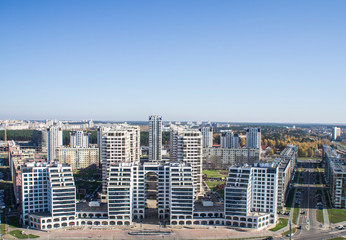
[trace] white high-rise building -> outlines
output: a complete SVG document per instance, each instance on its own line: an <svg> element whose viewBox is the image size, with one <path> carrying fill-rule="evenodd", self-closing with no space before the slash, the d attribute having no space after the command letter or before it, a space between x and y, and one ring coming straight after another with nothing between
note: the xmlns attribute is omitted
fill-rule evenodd
<svg viewBox="0 0 346 240"><path fill-rule="evenodd" d="M256 148L260 149L261 147L261 128L247 128L246 131L246 147L249 148Z"/></svg>
<svg viewBox="0 0 346 240"><path fill-rule="evenodd" d="M222 130L221 133L221 141L220 139L221 144L221 148L239 148L239 136L238 134L234 134L232 130Z"/></svg>
<svg viewBox="0 0 346 240"><path fill-rule="evenodd" d="M341 136L341 129L337 127L333 127L333 132L332 136L333 140L337 140L338 137Z"/></svg>
<svg viewBox="0 0 346 240"><path fill-rule="evenodd" d="M201 127L201 131L203 138L203 148L212 147L213 145L213 128L211 127Z"/></svg>
<svg viewBox="0 0 346 240"><path fill-rule="evenodd" d="M145 218L147 213L146 204L147 197L146 190L146 178L147 174L155 174L157 177L157 200L156 209L159 219L170 222L175 225L180 221L184 224L188 221L192 219L194 207L194 190L192 174L191 173L192 169L188 164L182 163L153 163L149 162L144 164L132 163L119 163L110 167L109 176L109 182L107 194L108 202L108 216L112 219L116 219L125 225L127 221L131 222L140 220Z"/></svg>
<svg viewBox="0 0 346 240"><path fill-rule="evenodd" d="M172 161L178 161L188 163L192 167L193 181L195 187L195 191L196 195L203 194L202 179L202 136L201 132L196 129L193 129L181 126L171 125L170 142L170 156Z"/></svg>
<svg viewBox="0 0 346 240"><path fill-rule="evenodd" d="M239 134L235 133L237 134L234 134L232 144L233 148L239 148Z"/></svg>
<svg viewBox="0 0 346 240"><path fill-rule="evenodd" d="M162 116L153 115L149 117L149 161L158 161L162 160Z"/></svg>
<svg viewBox="0 0 346 240"><path fill-rule="evenodd" d="M234 134L233 135L233 131L229 130L222 130L221 133L221 141L220 139L221 144L221 148L232 148L233 143L232 145L232 143Z"/></svg>
<svg viewBox="0 0 346 240"><path fill-rule="evenodd" d="M34 162L23 164L22 169L22 220L24 225L29 225L33 227L37 227L37 223L46 223L39 229L47 229L52 228L52 221L54 217L54 224L59 226L67 225L69 221L75 222L76 210L76 190L71 167L67 165L57 164L49 164ZM48 226L50 222L50 228Z"/></svg>
<svg viewBox="0 0 346 240"><path fill-rule="evenodd" d="M56 126L52 126L47 129L48 134L48 161L51 162L52 162L56 160L56 148L62 146L63 144L63 132L62 127Z"/></svg>
<svg viewBox="0 0 346 240"><path fill-rule="evenodd" d="M88 148L89 146L89 133L88 133L81 131L77 131L75 132L71 132L70 135L70 147L73 148L78 148L76 147L83 148Z"/></svg>
<svg viewBox="0 0 346 240"><path fill-rule="evenodd" d="M134 162L138 162L140 159L140 130L139 126L132 125L126 124L120 124L114 126L110 128L100 128L98 131L98 143L99 149L100 163L102 166L102 172L103 178L102 185L103 193L105 194L107 190L107 179L109 171L109 167L117 163Z"/></svg>
<svg viewBox="0 0 346 240"><path fill-rule="evenodd" d="M225 203L224 208L226 220L229 220L231 225L236 226L261 229L269 226L275 224L277 216L277 202L278 180L277 171L278 173L278 166L274 164L256 164L252 167L246 165L239 167L236 166L230 167L225 188Z"/></svg>

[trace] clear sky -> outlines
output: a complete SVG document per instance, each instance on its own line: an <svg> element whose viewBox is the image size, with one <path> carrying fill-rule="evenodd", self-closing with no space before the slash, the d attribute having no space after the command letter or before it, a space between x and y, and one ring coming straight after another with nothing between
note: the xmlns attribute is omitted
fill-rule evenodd
<svg viewBox="0 0 346 240"><path fill-rule="evenodd" d="M121 121L126 120L147 120L150 114L161 114L165 120L206 120L217 121L346 123L346 0L323 1L315 0L266 1L262 0L243 1L227 0L121 1L60 0L56 1L5 1L0 1L0 86L1 92L0 119L84 119Z"/></svg>

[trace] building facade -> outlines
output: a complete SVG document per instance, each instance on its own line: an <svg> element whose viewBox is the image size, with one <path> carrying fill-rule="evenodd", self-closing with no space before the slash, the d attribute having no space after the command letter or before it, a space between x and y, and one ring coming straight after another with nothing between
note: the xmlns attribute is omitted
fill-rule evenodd
<svg viewBox="0 0 346 240"><path fill-rule="evenodd" d="M203 141L201 132L196 129L192 129L187 127L173 125L171 126L170 141L170 155L171 161L175 161L182 162L189 164L192 168L192 172L193 176L196 196L203 194L202 179L202 143Z"/></svg>
<svg viewBox="0 0 346 240"><path fill-rule="evenodd" d="M71 148L75 148L79 147L80 148L88 148L89 146L89 133L81 131L77 131L75 132L70 132L70 146Z"/></svg>
<svg viewBox="0 0 346 240"><path fill-rule="evenodd" d="M337 127L333 127L332 138L333 140L337 140L337 138L341 136L341 129Z"/></svg>
<svg viewBox="0 0 346 240"><path fill-rule="evenodd" d="M134 162L138 162L140 159L140 131L139 126L130 125L126 124L121 124L108 128L100 128L98 131L98 142L100 163L102 167L102 190L105 195L107 191L107 179L109 174L109 170L110 166L117 163Z"/></svg>
<svg viewBox="0 0 346 240"><path fill-rule="evenodd" d="M153 115L149 117L149 161L161 161L162 159L162 116Z"/></svg>
<svg viewBox="0 0 346 240"><path fill-rule="evenodd" d="M327 184L329 195L332 205L336 208L346 208L346 158L340 155L331 147L327 145L323 145L323 160L325 164L325 179Z"/></svg>
<svg viewBox="0 0 346 240"><path fill-rule="evenodd" d="M210 127L203 126L202 128L201 126L201 131L203 139L203 148L212 147L213 145L213 129L214 128Z"/></svg>
<svg viewBox="0 0 346 240"><path fill-rule="evenodd" d="M278 169L278 198L277 202L278 206L277 205L278 209L284 209L286 200L287 200L288 194L291 188L291 183L293 182L294 174L294 170L296 165L297 159L297 148L293 145L289 145L280 153L280 157L275 159L274 162L278 164L279 168Z"/></svg>
<svg viewBox="0 0 346 240"><path fill-rule="evenodd" d="M256 148L260 149L261 147L261 128L247 128L246 131L246 147L249 148Z"/></svg>
<svg viewBox="0 0 346 240"><path fill-rule="evenodd" d="M24 225L27 225L33 228L45 230L48 229L71 226L75 225L76 215L76 192L72 170L70 166L59 164L47 164L32 163L23 165L22 176L22 194L23 198L22 203L22 221Z"/></svg>
<svg viewBox="0 0 346 240"><path fill-rule="evenodd" d="M63 131L62 127L58 126L52 126L47 129L48 134L48 161L53 162L56 160L56 148L57 148L63 145Z"/></svg>
<svg viewBox="0 0 346 240"><path fill-rule="evenodd" d="M233 226L245 227L261 229L269 226L275 224L277 217L277 191L278 183L277 172L278 170L276 164L256 164L252 166L245 165L237 167L237 166L230 167L225 188L225 217L229 224Z"/></svg>
<svg viewBox="0 0 346 240"><path fill-rule="evenodd" d="M64 164L69 164L72 168L73 171L81 169L90 168L98 168L99 166L99 149L97 148L74 148L60 147L56 149L57 160L58 162Z"/></svg>
<svg viewBox="0 0 346 240"><path fill-rule="evenodd" d="M221 148L239 148L239 136L238 134L234 134L232 130L221 130L221 134L220 138Z"/></svg>
<svg viewBox="0 0 346 240"><path fill-rule="evenodd" d="M248 149L250 148L203 148L203 169L211 170L216 169L223 170L227 170L231 165L238 164L252 164L260 160L260 150L257 148Z"/></svg>

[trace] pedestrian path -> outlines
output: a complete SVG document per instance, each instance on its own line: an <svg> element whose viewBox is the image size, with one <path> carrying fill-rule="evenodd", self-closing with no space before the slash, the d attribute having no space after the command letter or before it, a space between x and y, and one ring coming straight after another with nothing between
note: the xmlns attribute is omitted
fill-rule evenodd
<svg viewBox="0 0 346 240"><path fill-rule="evenodd" d="M325 206L323 208L323 213L324 225L323 223L324 228L330 228L330 225L328 212L326 207L325 207L327 202L325 198L324 190L325 191L324 189L322 192L323 194L322 193L323 202L326 204L324 204Z"/></svg>

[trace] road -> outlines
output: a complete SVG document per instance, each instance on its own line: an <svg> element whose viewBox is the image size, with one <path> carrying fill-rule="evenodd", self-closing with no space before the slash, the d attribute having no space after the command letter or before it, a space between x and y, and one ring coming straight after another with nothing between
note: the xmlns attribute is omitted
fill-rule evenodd
<svg viewBox="0 0 346 240"><path fill-rule="evenodd" d="M296 184L296 188L297 187L302 189L301 197L300 212L299 218L296 226L301 226L301 229L297 229L296 233L293 235L292 239L309 239L313 240L328 239L334 236L346 236L346 231L338 231L332 230L327 227L323 227L323 225L317 221L316 214L317 206L316 189L322 189L320 185L315 186L315 171L314 164L317 162L314 160L306 160L308 161L300 162L300 164L304 169L303 176L303 180L302 184Z"/></svg>

